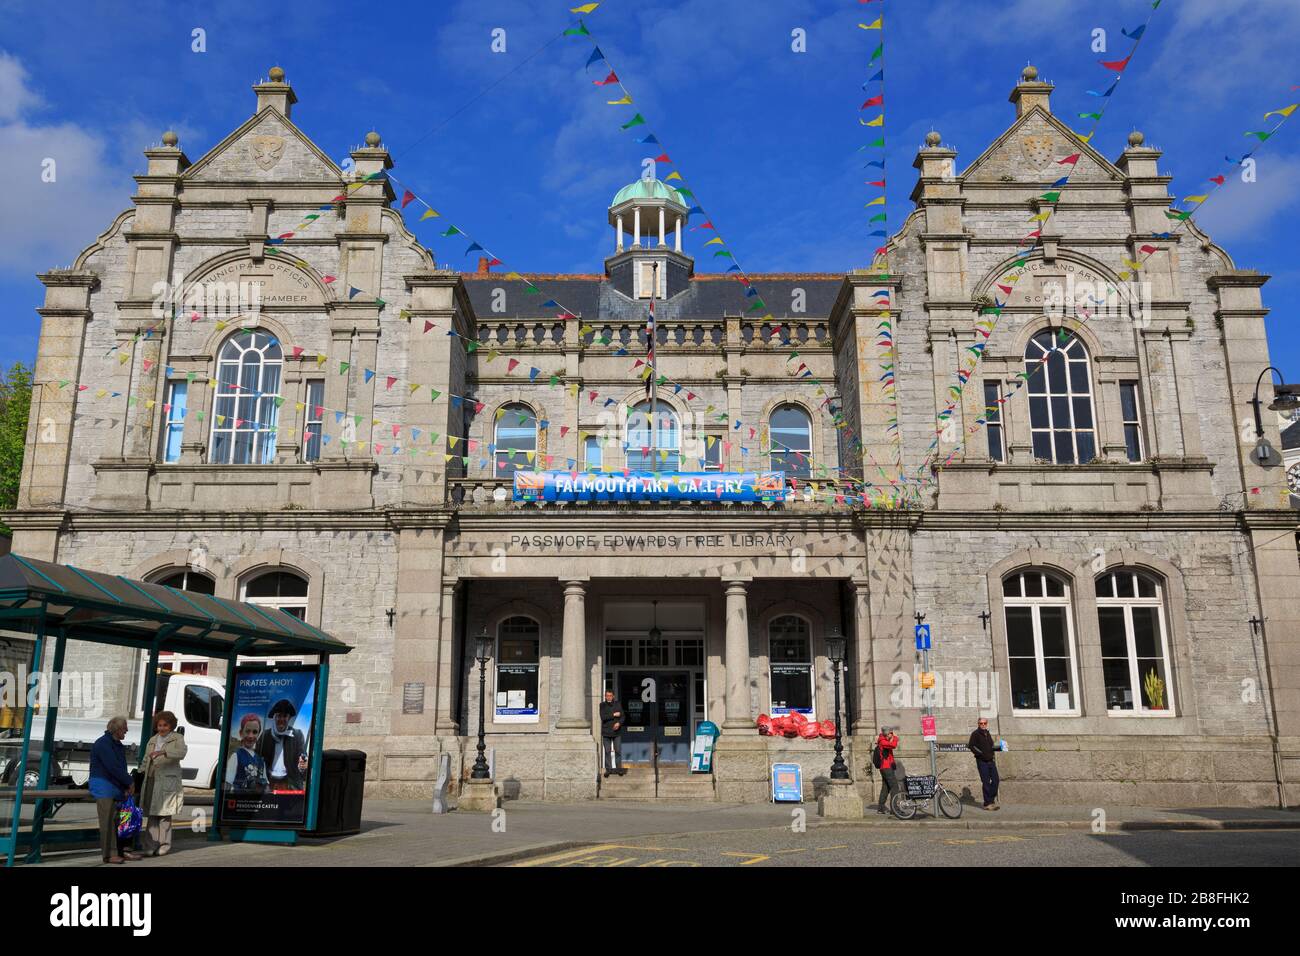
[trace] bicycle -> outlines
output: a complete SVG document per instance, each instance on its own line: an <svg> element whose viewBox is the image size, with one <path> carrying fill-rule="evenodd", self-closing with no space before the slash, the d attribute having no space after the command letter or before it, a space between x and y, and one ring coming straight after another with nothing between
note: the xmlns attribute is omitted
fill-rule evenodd
<svg viewBox="0 0 1300 956"><path fill-rule="evenodd" d="M890 810L899 820L909 820L915 817L916 813L933 798L937 798L940 812L949 819L959 819L963 810L963 805L958 793L945 787L939 778L925 776L910 778L919 782L918 789L922 792L914 797L907 794L907 782L908 778L904 778L902 787L890 796Z"/></svg>

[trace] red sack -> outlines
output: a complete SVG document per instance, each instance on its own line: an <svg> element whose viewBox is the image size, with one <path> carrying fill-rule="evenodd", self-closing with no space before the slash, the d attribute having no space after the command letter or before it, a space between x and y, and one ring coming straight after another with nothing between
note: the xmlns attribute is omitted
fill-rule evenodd
<svg viewBox="0 0 1300 956"><path fill-rule="evenodd" d="M757 719L757 725L760 735L768 736L772 734L772 718L766 714L760 714Z"/></svg>
<svg viewBox="0 0 1300 956"><path fill-rule="evenodd" d="M788 720L792 722L797 727L801 727L809 722L808 718L804 714L797 712L791 712L788 716Z"/></svg>
<svg viewBox="0 0 1300 956"><path fill-rule="evenodd" d="M836 728L833 720L825 720L820 722L820 737L833 739L836 735Z"/></svg>
<svg viewBox="0 0 1300 956"><path fill-rule="evenodd" d="M798 736L804 739L816 739L819 735L819 724L816 722L806 722L798 726Z"/></svg>

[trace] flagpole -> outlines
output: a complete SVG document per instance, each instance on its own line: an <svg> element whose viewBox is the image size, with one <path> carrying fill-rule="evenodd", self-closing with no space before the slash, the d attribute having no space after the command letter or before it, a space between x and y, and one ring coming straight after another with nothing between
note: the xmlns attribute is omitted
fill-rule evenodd
<svg viewBox="0 0 1300 956"><path fill-rule="evenodd" d="M648 356L650 360L650 387L651 407L650 411L651 451L651 471L657 473L658 452L657 433L657 363L656 348L657 330L654 312L654 304L657 293L657 278L658 262L653 262L652 267L652 286L650 300L650 320L648 326Z"/></svg>

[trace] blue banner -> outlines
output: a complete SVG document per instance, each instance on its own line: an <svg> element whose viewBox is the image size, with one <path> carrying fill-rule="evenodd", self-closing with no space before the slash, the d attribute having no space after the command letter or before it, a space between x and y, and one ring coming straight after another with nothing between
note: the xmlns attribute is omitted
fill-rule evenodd
<svg viewBox="0 0 1300 956"><path fill-rule="evenodd" d="M691 501L774 502L784 500L785 476L783 472L705 472L693 473L632 471L628 472L590 472L545 471L541 472L515 472L513 500L529 502L620 501Z"/></svg>

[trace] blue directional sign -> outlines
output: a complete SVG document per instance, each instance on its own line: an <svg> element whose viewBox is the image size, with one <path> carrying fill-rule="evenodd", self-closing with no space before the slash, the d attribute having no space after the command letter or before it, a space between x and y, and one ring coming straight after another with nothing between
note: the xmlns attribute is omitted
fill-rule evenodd
<svg viewBox="0 0 1300 956"><path fill-rule="evenodd" d="M916 650L927 650L931 649L931 626L928 624L919 624L915 626Z"/></svg>

